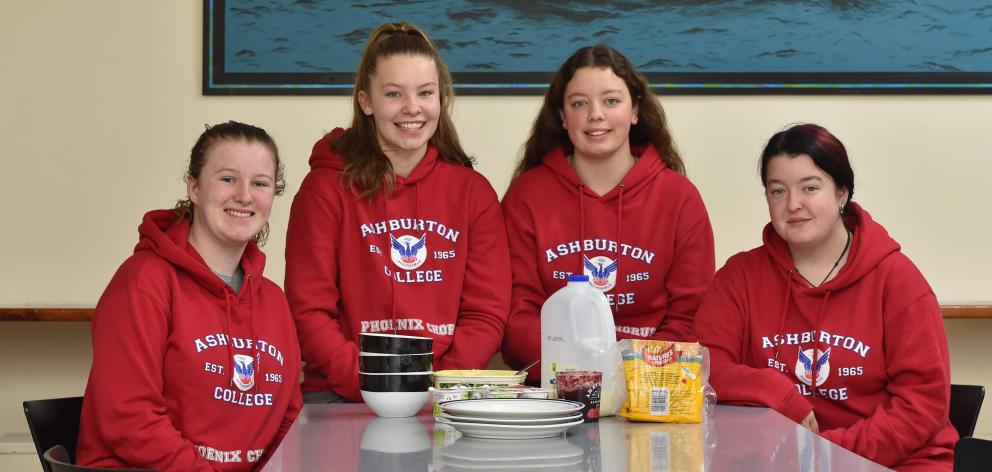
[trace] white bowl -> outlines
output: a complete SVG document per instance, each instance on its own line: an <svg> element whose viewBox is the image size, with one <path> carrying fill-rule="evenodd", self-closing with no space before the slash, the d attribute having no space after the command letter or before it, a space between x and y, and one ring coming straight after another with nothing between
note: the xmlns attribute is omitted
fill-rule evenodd
<svg viewBox="0 0 992 472"><path fill-rule="evenodd" d="M362 390L361 393L363 399L370 409L380 417L395 418L415 416L419 410L423 407L430 395L430 391L416 392L371 392Z"/></svg>

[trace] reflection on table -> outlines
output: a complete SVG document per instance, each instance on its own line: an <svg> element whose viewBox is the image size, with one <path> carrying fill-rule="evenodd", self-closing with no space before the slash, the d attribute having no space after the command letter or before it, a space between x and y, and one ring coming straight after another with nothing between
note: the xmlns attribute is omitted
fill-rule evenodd
<svg viewBox="0 0 992 472"><path fill-rule="evenodd" d="M890 470L824 440L770 409L717 405L711 418L701 424L634 423L622 418L606 418L572 428L564 436L534 440L496 440L465 437L448 426L435 423L430 410L425 408L414 418L378 418L363 404L305 405L299 418L264 470L269 471L445 471L515 471L536 469L546 471L820 471L866 472Z"/></svg>

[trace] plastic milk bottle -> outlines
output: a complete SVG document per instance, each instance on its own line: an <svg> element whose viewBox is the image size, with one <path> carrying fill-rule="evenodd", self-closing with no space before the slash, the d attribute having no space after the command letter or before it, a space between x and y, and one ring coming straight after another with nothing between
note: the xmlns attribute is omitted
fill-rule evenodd
<svg viewBox="0 0 992 472"><path fill-rule="evenodd" d="M588 275L570 275L567 285L548 298L541 310L541 388L554 390L555 372L575 369L603 372L601 404L601 416L616 415L624 400L626 389L621 353L617 346L615 324L608 300L601 291L590 285Z"/></svg>

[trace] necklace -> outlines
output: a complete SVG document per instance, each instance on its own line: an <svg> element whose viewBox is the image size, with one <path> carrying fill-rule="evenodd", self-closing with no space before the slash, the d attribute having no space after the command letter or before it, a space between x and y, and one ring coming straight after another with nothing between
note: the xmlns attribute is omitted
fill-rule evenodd
<svg viewBox="0 0 992 472"><path fill-rule="evenodd" d="M846 231L847 239L843 250L833 265L831 269L820 283L815 285L806 278L797 268L796 273L811 287L817 287L825 283L837 268L844 256L847 252L849 248L852 236L850 231Z"/></svg>

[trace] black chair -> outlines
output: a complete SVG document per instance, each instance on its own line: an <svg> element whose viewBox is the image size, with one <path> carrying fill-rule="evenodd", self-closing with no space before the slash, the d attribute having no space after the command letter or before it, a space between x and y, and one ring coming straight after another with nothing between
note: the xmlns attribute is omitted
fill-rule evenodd
<svg viewBox="0 0 992 472"><path fill-rule="evenodd" d="M83 397L62 398L28 401L23 402L24 411L37 452L45 472L53 472L52 468L45 459L44 455L52 446L61 445L66 450L68 463L74 462Z"/></svg>
<svg viewBox="0 0 992 472"><path fill-rule="evenodd" d="M963 437L958 442L955 448L953 472L986 472L992 469L992 441L982 439L967 437Z"/></svg>
<svg viewBox="0 0 992 472"><path fill-rule="evenodd" d="M969 437L973 435L985 394L985 390L984 386L976 385L964 385L952 384L951 389L949 415L950 421L962 438Z"/></svg>
<svg viewBox="0 0 992 472"><path fill-rule="evenodd" d="M120 470L122 469L113 469L94 467L79 466L73 464L69 456L69 451L61 445L55 445L46 451L43 455L44 460L51 468L52 472L96 472ZM128 469L132 472L156 472L151 470L140 470Z"/></svg>

